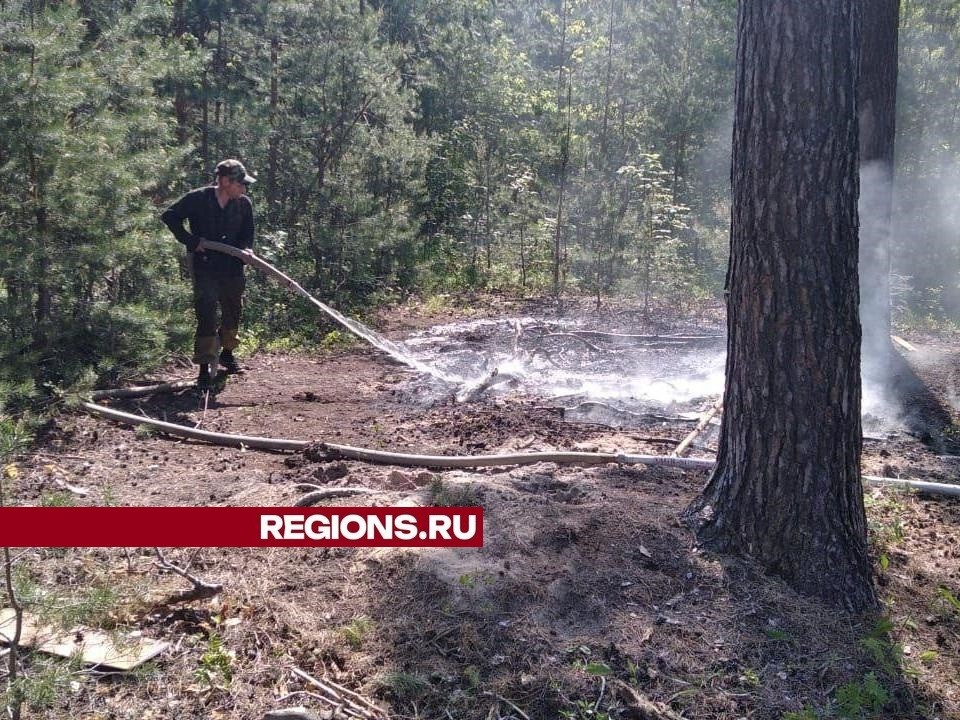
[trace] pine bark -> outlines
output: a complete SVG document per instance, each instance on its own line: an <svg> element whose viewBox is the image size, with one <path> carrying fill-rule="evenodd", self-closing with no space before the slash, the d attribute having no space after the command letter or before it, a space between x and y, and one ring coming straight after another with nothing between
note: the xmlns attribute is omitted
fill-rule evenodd
<svg viewBox="0 0 960 720"><path fill-rule="evenodd" d="M728 275L728 351L724 412L717 466L704 493L690 508L702 545L715 551L749 556L799 590L859 611L876 605L866 544L866 527L859 464L861 445L860 337L857 258L858 141L856 90L861 4L855 0L742 0L739 7L735 122L733 139L731 253Z"/></svg>

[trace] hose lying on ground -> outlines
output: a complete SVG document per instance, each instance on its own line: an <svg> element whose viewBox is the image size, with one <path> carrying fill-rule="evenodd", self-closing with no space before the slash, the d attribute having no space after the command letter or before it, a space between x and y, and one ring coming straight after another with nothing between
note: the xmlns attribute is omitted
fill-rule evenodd
<svg viewBox="0 0 960 720"><path fill-rule="evenodd" d="M615 453L567 452L562 451L470 456L439 456L404 454L334 444L218 433L211 432L123 412L91 402L81 402L80 406L94 414L134 426L144 425L155 428L171 435L204 441L224 446L280 451L301 451L317 446L328 459L350 459L374 463L414 467L443 468L469 468L489 466L525 465L551 461L560 464L607 464L660 466L694 470L709 470L715 465L714 461L706 459L685 458ZM930 494L960 497L960 485L870 476L862 476L863 481L876 486L909 489Z"/></svg>
<svg viewBox="0 0 960 720"><path fill-rule="evenodd" d="M546 452L477 456L435 456L402 454L326 443L215 433L122 412L90 402L82 402L80 406L92 413L128 424L153 427L172 435L209 442L217 445L279 451L303 451L312 446L318 446L328 458L356 459L367 462L414 467L447 468L467 468L489 466L524 465L546 462L562 464L608 464L659 466L709 470L716 463L705 459L609 453L563 452ZM205 241L205 247L236 257L274 278L288 289L303 296L352 331L364 336L349 320L316 299L299 284L256 255L222 243ZM927 493L960 497L960 485L867 476L862 476L864 481L875 485L908 488ZM114 397L137 397L162 389L179 389L183 383L169 383L160 386L104 391L92 394L95 399ZM388 341L383 341L383 349L405 362L436 377L450 381L449 377L421 363L399 356Z"/></svg>

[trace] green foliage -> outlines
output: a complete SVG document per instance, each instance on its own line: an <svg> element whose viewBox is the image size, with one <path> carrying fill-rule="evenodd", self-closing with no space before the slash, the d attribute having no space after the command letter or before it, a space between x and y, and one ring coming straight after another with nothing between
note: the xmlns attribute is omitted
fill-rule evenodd
<svg viewBox="0 0 960 720"><path fill-rule="evenodd" d="M951 611L960 620L960 599L944 585L937 588L937 596L943 605Z"/></svg>
<svg viewBox="0 0 960 720"><path fill-rule="evenodd" d="M893 628L892 622L884 617L879 619L871 629L867 636L860 640L860 644L867 653L874 665L886 676L895 676L901 669L903 657L902 648L897 644L892 642L889 635Z"/></svg>
<svg viewBox="0 0 960 720"><path fill-rule="evenodd" d="M960 144L956 140L960 88L949 79L957 74L957 40L960 35L960 16L955 3L914 2L902 4L899 38L899 71L897 93L897 147L895 227L892 237L894 268L905 290L895 298L895 308L907 324L929 326L955 325L960 318L960 287L955 270L960 259L960 249L955 241L957 162L960 157Z"/></svg>
<svg viewBox="0 0 960 720"><path fill-rule="evenodd" d="M468 665L463 672L463 676L468 688L472 691L474 691L480 687L482 679L479 669L474 665Z"/></svg>
<svg viewBox="0 0 960 720"><path fill-rule="evenodd" d="M403 704L421 701L423 697L431 693L432 688L428 680L418 674L403 672L392 672L385 675L381 681L390 694Z"/></svg>
<svg viewBox="0 0 960 720"><path fill-rule="evenodd" d="M223 685L229 685L233 676L233 664L234 660L232 652L228 651L219 635L212 633L209 637L205 651L200 659L200 663L194 674L198 682L209 687L217 687Z"/></svg>
<svg viewBox="0 0 960 720"><path fill-rule="evenodd" d="M325 349L347 348L356 345L358 341L356 336L347 331L333 330L324 335L319 345Z"/></svg>
<svg viewBox="0 0 960 720"><path fill-rule="evenodd" d="M53 492L44 492L40 498L40 507L71 507L77 505L72 495L66 492L55 491Z"/></svg>
<svg viewBox="0 0 960 720"><path fill-rule="evenodd" d="M862 681L852 681L843 685L837 689L836 694L837 705L840 717L852 720L858 720L862 718L878 717L887 703L890 699L889 693L883 686L875 673L871 672L864 675Z"/></svg>
<svg viewBox="0 0 960 720"><path fill-rule="evenodd" d="M438 507L467 507L479 505L479 498L476 488L469 484L460 484L444 483L442 479L438 477L433 480L430 485L431 505Z"/></svg>
<svg viewBox="0 0 960 720"><path fill-rule="evenodd" d="M597 703L582 699L571 702L571 708L564 709L559 711L559 717L565 720L610 720L611 717L616 717L605 711L598 708Z"/></svg>
<svg viewBox="0 0 960 720"><path fill-rule="evenodd" d="M932 650L927 650L920 653L918 660L924 665L929 667L935 663L939 656L939 652Z"/></svg>
<svg viewBox="0 0 960 720"><path fill-rule="evenodd" d="M770 639L777 642L789 642L791 638L790 634L781 629L773 627L766 627L764 631L765 635Z"/></svg>
<svg viewBox="0 0 960 720"><path fill-rule="evenodd" d="M610 666L603 662L599 661L587 662L583 667L583 670L590 675L599 676L606 676L612 673Z"/></svg>
<svg viewBox="0 0 960 720"><path fill-rule="evenodd" d="M164 341L162 330L168 308L163 307L171 257L155 248L152 195L158 192L177 161L169 151L169 122L153 87L171 58L153 32L164 11L153 3L135 4L92 40L80 11L71 5L47 6L43 11L9 2L0 9L0 40L6 49L0 61L0 100L6 109L0 135L0 282L5 355L12 359L0 371L0 382L17 383L24 379L70 385L82 379L88 368L110 373L125 365L155 362Z"/></svg>
<svg viewBox="0 0 960 720"><path fill-rule="evenodd" d="M819 720L819 716L813 708L809 706L805 706L802 711L789 711L783 714L781 720Z"/></svg>
<svg viewBox="0 0 960 720"><path fill-rule="evenodd" d="M135 436L137 440L146 440L155 437L157 433L156 428L150 425L144 424L136 425L135 432Z"/></svg>
<svg viewBox="0 0 960 720"><path fill-rule="evenodd" d="M881 572L886 572L890 563L889 552L891 548L904 540L906 530L903 520L903 512L904 508L897 495L893 493L884 495L877 498L865 495L865 507L871 511L868 518L868 526L871 542L877 554L877 561Z"/></svg>
<svg viewBox="0 0 960 720"><path fill-rule="evenodd" d="M340 634L348 645L356 651L362 647L364 640L375 628L375 623L369 618L365 616L361 616L354 619L348 624L340 629Z"/></svg>
<svg viewBox="0 0 960 720"><path fill-rule="evenodd" d="M13 0L0 6L0 104L0 354L0 400L33 399L52 388L117 381L187 347L191 330L190 297L177 263L182 251L156 219L157 210L186 189L207 181L217 159L240 156L260 176L251 193L257 209L257 251L322 299L348 311L405 295L490 289L532 294L558 288L604 297L641 297L645 303L687 304L722 292L728 228L729 125L737 3L496 3L468 0L361 3L315 0L298 3L99 2L39 4ZM907 321L942 325L960 317L960 282L942 272L960 262L960 251L952 239L956 119L960 90L955 82L960 13L914 2L902 8L897 186L903 232L894 232L895 265L905 291L895 302ZM250 341L260 347L301 347L315 343L316 310L263 278L252 277L247 297Z"/></svg>
<svg viewBox="0 0 960 720"><path fill-rule="evenodd" d="M756 688L760 687L761 682L760 677L756 670L752 668L746 668L741 675L739 679L742 684L747 687Z"/></svg>
<svg viewBox="0 0 960 720"><path fill-rule="evenodd" d="M32 434L26 422L0 416L0 462L4 461L10 457L24 450L32 440ZM4 398L0 396L0 403Z"/></svg>
<svg viewBox="0 0 960 720"><path fill-rule="evenodd" d="M31 659L30 673L26 675L22 674L0 694L0 704L7 708L11 700L16 697L22 701L25 707L35 712L42 712L55 706L58 700L68 691L70 680L78 668L73 663L54 658L50 658L34 655Z"/></svg>
<svg viewBox="0 0 960 720"><path fill-rule="evenodd" d="M0 10L0 103L0 284L0 399L118 380L156 364L190 342L190 297L178 263L182 251L156 219L157 210L186 189L207 181L217 159L240 156L260 176L251 193L257 208L257 251L321 298L346 311L408 294L487 288L533 293L552 288L555 274L564 288L597 294L641 294L647 303L673 301L717 291L724 250L726 172L710 174L699 159L706 146L724 134L733 56L733 3L593 6L579 1L542 9L464 0L430 2L174 3L139 0L131 3L4 4ZM248 342L259 347L299 347L315 343L316 309L262 278L252 277L247 295Z"/></svg>
<svg viewBox="0 0 960 720"><path fill-rule="evenodd" d="M64 603L58 611L59 617L55 618L63 628L69 629L79 625L102 628L112 626L115 622L115 615L121 604L122 598L116 587L99 581L90 586L82 588L78 595L70 601Z"/></svg>

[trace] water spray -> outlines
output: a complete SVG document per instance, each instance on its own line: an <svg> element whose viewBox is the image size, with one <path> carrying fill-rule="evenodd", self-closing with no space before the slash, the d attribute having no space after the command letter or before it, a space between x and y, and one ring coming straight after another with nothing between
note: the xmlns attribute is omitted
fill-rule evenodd
<svg viewBox="0 0 960 720"><path fill-rule="evenodd" d="M223 243L212 241L204 241L204 248L230 255L261 271L291 291L304 297L328 316L357 336L386 353L395 360L444 382L452 384L461 384L465 379L444 372L412 357L397 345L356 320L349 318L316 298L298 283L266 261L252 253Z"/></svg>

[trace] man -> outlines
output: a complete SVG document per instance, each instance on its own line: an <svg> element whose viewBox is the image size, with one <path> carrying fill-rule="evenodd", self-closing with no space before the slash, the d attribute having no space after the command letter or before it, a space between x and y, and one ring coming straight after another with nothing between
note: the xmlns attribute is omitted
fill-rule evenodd
<svg viewBox="0 0 960 720"><path fill-rule="evenodd" d="M233 354L238 344L238 330L241 317L242 295L245 287L244 264L241 260L205 247L205 241L217 241L252 253L254 226L252 203L245 193L254 180L239 160L227 159L216 165L215 184L188 192L165 211L161 218L179 242L186 245L193 283L194 304L197 320L193 359L200 367L197 385L202 389L209 388L212 380L211 367L216 371L218 361L228 375L242 372ZM189 231L184 226L184 221L189 222ZM219 324L217 315L218 305L220 309Z"/></svg>

